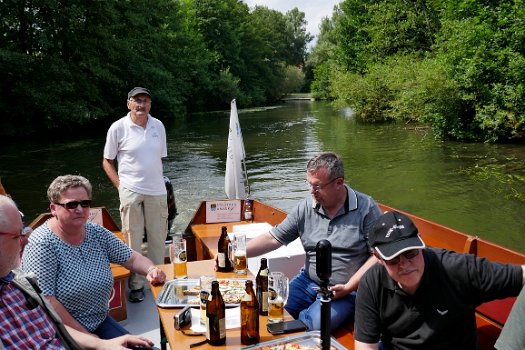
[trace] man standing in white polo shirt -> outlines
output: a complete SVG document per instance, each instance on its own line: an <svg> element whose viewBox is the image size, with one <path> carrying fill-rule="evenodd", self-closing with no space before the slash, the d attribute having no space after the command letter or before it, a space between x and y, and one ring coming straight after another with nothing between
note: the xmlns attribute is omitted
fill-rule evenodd
<svg viewBox="0 0 525 350"><path fill-rule="evenodd" d="M120 209L123 232L129 233L131 249L140 252L144 234L146 229L148 244L148 257L156 264L164 264L164 245L168 227L168 215L166 189L163 177L163 171L162 158L167 156L166 134L163 123L149 114L151 107L151 94L147 89L140 87L135 87L128 93L127 106L130 112L124 117L113 123L108 131L102 162L103 168L112 183L118 188L120 201ZM141 302L144 298L144 287L145 281L143 277L132 274L128 283L131 290L129 297L130 302ZM118 164L118 174L115 164L115 158Z"/></svg>

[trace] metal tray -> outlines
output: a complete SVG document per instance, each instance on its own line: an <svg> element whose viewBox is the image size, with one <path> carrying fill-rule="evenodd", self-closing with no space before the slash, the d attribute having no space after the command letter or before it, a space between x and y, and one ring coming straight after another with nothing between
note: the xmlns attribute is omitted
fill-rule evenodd
<svg viewBox="0 0 525 350"><path fill-rule="evenodd" d="M156 306L164 308L175 308L188 306L199 307L199 295L195 294L189 295L188 292L192 289L199 286L199 279L174 279L166 282L162 288L156 300ZM238 282L238 284L242 286L243 291L246 279L232 278L219 278L218 281L231 281ZM229 303L225 301L225 305L228 307L235 307L240 305L240 301L236 303ZM242 294L244 292L238 291ZM223 298L225 297L223 293ZM255 289L255 282L254 287Z"/></svg>
<svg viewBox="0 0 525 350"><path fill-rule="evenodd" d="M315 349L320 349L321 343L321 336L320 331L311 331L304 333L293 335L249 346L241 348L244 349L255 350L259 350L268 349L268 347L285 345L292 344L296 344L302 346L309 347ZM331 349L342 350L346 350L346 348L336 340L332 336L330 342Z"/></svg>

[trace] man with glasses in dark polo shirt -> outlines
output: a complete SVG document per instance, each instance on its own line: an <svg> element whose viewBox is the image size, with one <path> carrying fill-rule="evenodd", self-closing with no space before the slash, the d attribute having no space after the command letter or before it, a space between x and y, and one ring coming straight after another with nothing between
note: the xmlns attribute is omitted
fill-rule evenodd
<svg viewBox="0 0 525 350"><path fill-rule="evenodd" d="M468 254L461 254L443 249L427 248L412 221L404 214L394 211L383 214L375 223L369 233L368 239L374 255L381 262L368 270L361 280L356 300L355 327L355 350L398 349L410 349L433 350L452 349L473 350L478 349L475 314L475 308L485 302L518 295L525 280L525 266L520 265L496 263Z"/></svg>

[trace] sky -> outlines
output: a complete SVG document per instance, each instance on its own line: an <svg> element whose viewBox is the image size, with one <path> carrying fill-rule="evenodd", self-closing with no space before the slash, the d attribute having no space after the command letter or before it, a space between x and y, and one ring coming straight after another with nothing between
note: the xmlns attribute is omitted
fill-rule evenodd
<svg viewBox="0 0 525 350"><path fill-rule="evenodd" d="M254 8L257 5L265 6L271 9L284 13L296 7L301 11L305 13L305 20L308 22L305 30L316 37L310 44L310 46L316 42L317 36L319 33L319 26L323 17L331 17L334 5L338 4L343 0L243 0L250 8Z"/></svg>

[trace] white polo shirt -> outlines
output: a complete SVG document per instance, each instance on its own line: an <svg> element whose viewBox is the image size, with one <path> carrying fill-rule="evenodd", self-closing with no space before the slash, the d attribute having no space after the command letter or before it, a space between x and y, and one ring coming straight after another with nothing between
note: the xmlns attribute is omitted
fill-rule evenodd
<svg viewBox="0 0 525 350"><path fill-rule="evenodd" d="M166 195L166 189L163 177L163 171L162 158L167 156L166 133L163 123L149 114L147 123L145 128L135 124L131 119L130 112L126 116L114 122L108 130L106 142L104 149L104 158L112 160L116 158L118 163L118 173L120 185L134 192L146 195Z"/></svg>

